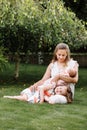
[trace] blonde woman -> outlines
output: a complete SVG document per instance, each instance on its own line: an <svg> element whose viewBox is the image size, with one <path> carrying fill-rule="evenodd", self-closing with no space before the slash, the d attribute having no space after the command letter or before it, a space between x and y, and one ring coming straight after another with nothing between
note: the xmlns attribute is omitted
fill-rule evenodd
<svg viewBox="0 0 87 130"><path fill-rule="evenodd" d="M32 91L34 87L35 91L37 88L41 88L41 89L45 87L46 85L46 83L44 87L44 82L48 82L46 81L49 80L51 78L53 79L49 82L54 83L58 82L58 80L62 80L63 82L63 84L57 84L57 86L59 85L63 85L68 84L70 86L72 94L72 98L74 98L75 85L78 81L78 69L79 65L78 65L77 61L74 60L70 58L70 50L68 45L64 43L59 43L56 47L54 51L54 53L53 58L51 62L48 66L44 75L41 80L40 80L30 87L31 92ZM67 103L67 101L65 97L66 96L61 96L61 103ZM57 104L57 99L54 97L56 97L54 94L53 98L54 102L56 102ZM41 102L45 101L44 100L42 97L41 101L42 100ZM68 75L66 75L66 72L70 74ZM71 71L74 70L73 72ZM48 84L47 85L48 87Z"/></svg>

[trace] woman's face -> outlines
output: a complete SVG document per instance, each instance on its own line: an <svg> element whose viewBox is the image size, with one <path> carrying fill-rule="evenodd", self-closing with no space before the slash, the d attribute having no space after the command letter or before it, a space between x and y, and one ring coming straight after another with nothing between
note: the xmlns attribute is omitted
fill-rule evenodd
<svg viewBox="0 0 87 130"><path fill-rule="evenodd" d="M55 88L55 93L61 95L66 95L67 91L67 86L59 86Z"/></svg>
<svg viewBox="0 0 87 130"><path fill-rule="evenodd" d="M65 61L67 56L67 52L66 49L59 49L56 53L57 58L60 63L66 62Z"/></svg>

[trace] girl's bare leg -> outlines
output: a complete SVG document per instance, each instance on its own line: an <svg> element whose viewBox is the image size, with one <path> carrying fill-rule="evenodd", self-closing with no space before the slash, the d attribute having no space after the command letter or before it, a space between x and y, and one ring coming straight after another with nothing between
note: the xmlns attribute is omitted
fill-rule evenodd
<svg viewBox="0 0 87 130"><path fill-rule="evenodd" d="M41 88L40 89L40 103L43 103L45 98L44 91L47 90L52 89L52 85L48 85L50 86L45 86Z"/></svg>
<svg viewBox="0 0 87 130"><path fill-rule="evenodd" d="M15 99L23 101L27 101L27 95L23 94L24 95L14 96L4 96L4 98Z"/></svg>
<svg viewBox="0 0 87 130"><path fill-rule="evenodd" d="M43 103L44 101L44 89L42 87L40 90L40 103Z"/></svg>
<svg viewBox="0 0 87 130"><path fill-rule="evenodd" d="M48 96L44 96L45 101L48 102L49 102L49 97Z"/></svg>

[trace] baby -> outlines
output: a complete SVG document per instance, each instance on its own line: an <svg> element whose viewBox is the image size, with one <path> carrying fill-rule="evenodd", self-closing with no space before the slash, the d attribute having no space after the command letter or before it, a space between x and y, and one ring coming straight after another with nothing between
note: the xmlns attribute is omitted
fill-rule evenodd
<svg viewBox="0 0 87 130"><path fill-rule="evenodd" d="M75 76L77 72L76 72L74 68L70 69L68 69L65 71L60 73L60 75L63 75L73 77ZM57 84L57 86L63 85L67 85L68 84L64 81L60 79L59 79L56 84Z"/></svg>

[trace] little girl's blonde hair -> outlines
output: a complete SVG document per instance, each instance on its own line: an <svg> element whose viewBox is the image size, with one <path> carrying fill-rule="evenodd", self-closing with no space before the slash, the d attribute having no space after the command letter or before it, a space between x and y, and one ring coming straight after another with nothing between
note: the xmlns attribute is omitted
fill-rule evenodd
<svg viewBox="0 0 87 130"><path fill-rule="evenodd" d="M70 87L68 85L67 90L66 96L67 100L68 103L72 103L73 99L72 98L72 92Z"/></svg>

